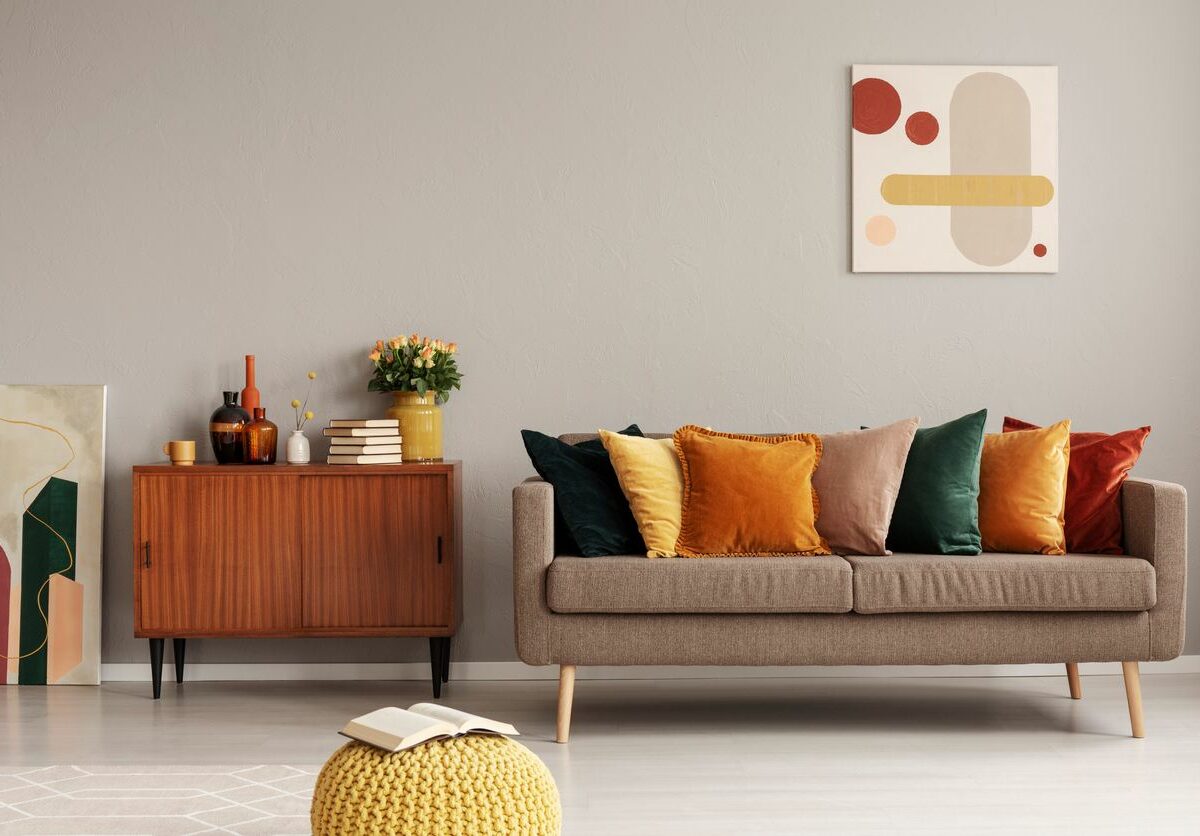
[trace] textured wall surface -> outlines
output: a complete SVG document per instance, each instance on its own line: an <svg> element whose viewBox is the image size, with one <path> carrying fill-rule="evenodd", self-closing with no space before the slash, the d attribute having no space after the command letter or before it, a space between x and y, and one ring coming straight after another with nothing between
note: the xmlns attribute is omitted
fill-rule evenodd
<svg viewBox="0 0 1200 836"><path fill-rule="evenodd" d="M459 341L465 382L446 410L447 455L466 460L466 620L455 659L511 660L510 486L530 472L517 430L584 430L636 421L657 430L692 421L731 430L830 431L917 414L930 424L988 406L994 431L1005 412L1039 422L1067 416L1087 430L1155 426L1138 473L1200 488L1200 389L1197 385L1200 167L1194 149L1200 130L1200 6L1189 2L691 2L568 3L0 2L0 381L110 384L103 653L107 662L144 661L144 643L132 639L130 464L156 460L163 439L202 436L223 388L241 388L240 356L256 353L264 402L280 423L308 368L318 370L317 419L382 411L384 403L365 392L365 352L375 337L416 329ZM853 275L848 272L849 66L853 63L1058 64L1061 88L1061 272L1056 275ZM189 661L412 661L425 657L424 642L379 640L229 641L196 642ZM1200 619L1193 619L1188 652L1200 653Z"/></svg>

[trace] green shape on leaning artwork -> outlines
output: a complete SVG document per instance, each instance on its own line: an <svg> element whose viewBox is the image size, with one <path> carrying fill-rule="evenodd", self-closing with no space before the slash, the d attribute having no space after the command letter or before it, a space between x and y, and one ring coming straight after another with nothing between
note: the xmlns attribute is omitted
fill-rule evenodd
<svg viewBox="0 0 1200 836"><path fill-rule="evenodd" d="M51 574L60 574L74 581L76 564L76 535L78 484L51 476L23 517L21 557L20 653L23 657L41 645L39 651L19 661L18 684L47 684L47 638L49 615L49 590L46 582ZM47 613L45 620L40 611Z"/></svg>

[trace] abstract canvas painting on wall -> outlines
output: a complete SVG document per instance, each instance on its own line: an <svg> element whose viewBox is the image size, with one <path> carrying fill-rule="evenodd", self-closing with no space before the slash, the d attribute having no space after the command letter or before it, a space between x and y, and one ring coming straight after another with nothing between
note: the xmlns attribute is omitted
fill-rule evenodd
<svg viewBox="0 0 1200 836"><path fill-rule="evenodd" d="M104 386L0 385L0 651L6 684L99 684L102 526L106 390Z"/></svg>
<svg viewBox="0 0 1200 836"><path fill-rule="evenodd" d="M1056 272L1058 268L1058 132L1057 67L1013 67L854 65L852 72L852 259L854 272Z"/></svg>

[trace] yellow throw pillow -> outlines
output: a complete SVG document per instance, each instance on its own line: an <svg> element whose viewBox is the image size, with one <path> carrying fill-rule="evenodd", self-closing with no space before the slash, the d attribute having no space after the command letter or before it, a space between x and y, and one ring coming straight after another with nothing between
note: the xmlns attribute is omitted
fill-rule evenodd
<svg viewBox="0 0 1200 836"><path fill-rule="evenodd" d="M623 435L605 430L598 431L647 548L647 557L676 557L676 540L680 532L683 489L683 474L672 438L655 439Z"/></svg>
<svg viewBox="0 0 1200 836"><path fill-rule="evenodd" d="M1070 421L1065 420L1046 428L985 435L980 468L979 521L983 550L993 552L1039 553L1050 555L1065 555L1064 512L1070 448Z"/></svg>
<svg viewBox="0 0 1200 836"><path fill-rule="evenodd" d="M816 528L819 504L811 479L821 460L822 442L818 435L802 434L767 437L724 433L687 425L675 431L674 438L684 474L684 495L681 528L676 550L681 556L698 557L709 555L803 555L830 554L829 547Z"/></svg>

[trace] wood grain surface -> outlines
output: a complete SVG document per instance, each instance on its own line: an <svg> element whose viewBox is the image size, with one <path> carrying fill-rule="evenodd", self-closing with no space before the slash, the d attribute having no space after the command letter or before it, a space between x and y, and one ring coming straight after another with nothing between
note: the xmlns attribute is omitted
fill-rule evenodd
<svg viewBox="0 0 1200 836"><path fill-rule="evenodd" d="M135 594L139 632L167 631L171 636L292 630L301 627L299 599L300 587L299 515L295 497L299 485L294 479L269 476L248 476L235 480L199 473L183 479L148 476L135 480L135 501L138 512L135 533Z"/></svg>
<svg viewBox="0 0 1200 836"><path fill-rule="evenodd" d="M146 465L133 468L135 637L299 636L453 636L461 619L461 464L452 462L379 466L194 466Z"/></svg>
<svg viewBox="0 0 1200 836"><path fill-rule="evenodd" d="M452 563L449 559L444 474L401 476L336 476L302 480L303 625L307 627L446 626L449 622Z"/></svg>

